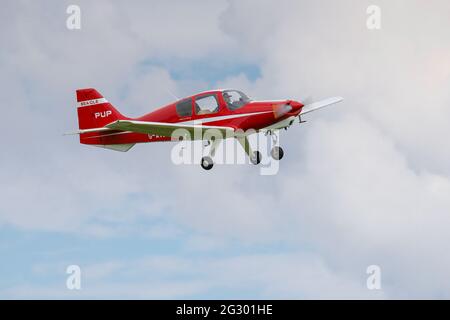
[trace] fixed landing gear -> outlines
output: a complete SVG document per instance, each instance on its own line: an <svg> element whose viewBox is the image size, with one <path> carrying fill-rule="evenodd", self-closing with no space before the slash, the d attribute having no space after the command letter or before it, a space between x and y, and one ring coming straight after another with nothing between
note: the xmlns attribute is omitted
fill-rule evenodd
<svg viewBox="0 0 450 320"><path fill-rule="evenodd" d="M209 155L208 156L204 156L201 160L201 167L206 170L210 170L213 168L214 164L213 158L215 155L216 150L221 141L221 139L217 139L216 137L212 136L204 142L204 147L211 146L209 151Z"/></svg>
<svg viewBox="0 0 450 320"><path fill-rule="evenodd" d="M275 160L281 160L284 156L284 151L281 147L277 146L274 146L271 151L270 153L272 158Z"/></svg>
<svg viewBox="0 0 450 320"><path fill-rule="evenodd" d="M256 165L260 164L262 159L262 155L261 152L257 151L255 151L250 158L251 163L255 165Z"/></svg>
<svg viewBox="0 0 450 320"><path fill-rule="evenodd" d="M249 158L251 163L255 165L261 164L262 156L261 152L257 151L253 151L250 146L247 136L243 137L238 137L236 138L239 142L243 148Z"/></svg>
<svg viewBox="0 0 450 320"><path fill-rule="evenodd" d="M237 137L236 138L242 146L250 161L254 165L259 165L262 161L262 153L259 151L253 151L249 143L247 136ZM212 157L214 157L216 148L220 140L209 140L205 142L205 146L211 145L210 152L208 156L204 156L201 160L201 167L205 170L210 170L213 168L214 164ZM270 153L271 157L275 160L281 160L284 156L284 151L281 147L277 146L278 138L276 134L271 133L272 143L273 146Z"/></svg>
<svg viewBox="0 0 450 320"><path fill-rule="evenodd" d="M277 161L282 159L284 156L284 150L280 147L275 145L278 143L278 132L276 131L270 131L269 133L271 137L273 147L272 148L270 153L272 158Z"/></svg>
<svg viewBox="0 0 450 320"><path fill-rule="evenodd" d="M201 165L203 169L207 170L211 170L213 167L214 163L211 157L210 156L206 156L201 159Z"/></svg>

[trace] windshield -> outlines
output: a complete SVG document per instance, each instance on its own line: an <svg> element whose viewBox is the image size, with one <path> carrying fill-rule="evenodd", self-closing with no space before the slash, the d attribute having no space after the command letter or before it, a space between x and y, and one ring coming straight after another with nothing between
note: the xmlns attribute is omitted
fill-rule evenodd
<svg viewBox="0 0 450 320"><path fill-rule="evenodd" d="M228 109L233 110L239 109L240 108L251 101L245 94L239 91L235 90L225 90L227 91L223 91L223 97L227 105Z"/></svg>

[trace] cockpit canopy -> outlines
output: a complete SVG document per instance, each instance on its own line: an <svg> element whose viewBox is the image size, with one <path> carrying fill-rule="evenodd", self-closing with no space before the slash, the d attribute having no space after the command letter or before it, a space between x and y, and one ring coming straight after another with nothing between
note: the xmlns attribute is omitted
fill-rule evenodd
<svg viewBox="0 0 450 320"><path fill-rule="evenodd" d="M240 108L251 101L249 97L242 92L237 90L224 90L222 93L224 99L226 103L229 110L236 110Z"/></svg>

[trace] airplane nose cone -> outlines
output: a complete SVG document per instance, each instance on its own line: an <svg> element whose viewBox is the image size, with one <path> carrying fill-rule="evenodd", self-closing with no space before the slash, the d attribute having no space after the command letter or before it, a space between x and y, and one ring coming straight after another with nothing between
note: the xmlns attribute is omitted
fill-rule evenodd
<svg viewBox="0 0 450 320"><path fill-rule="evenodd" d="M287 101L278 102L273 104L272 106L275 117L275 118L279 118L286 115L287 114L291 116L295 116L299 114L303 105L302 103L296 101L290 100L285 100Z"/></svg>
<svg viewBox="0 0 450 320"><path fill-rule="evenodd" d="M297 101L291 101L290 106L291 104L292 110L293 112L297 112L301 110L301 109L304 105L301 103Z"/></svg>
<svg viewBox="0 0 450 320"><path fill-rule="evenodd" d="M293 109L289 101L286 102L280 103L275 104L272 106L275 117L275 118L279 118L293 111L291 110Z"/></svg>

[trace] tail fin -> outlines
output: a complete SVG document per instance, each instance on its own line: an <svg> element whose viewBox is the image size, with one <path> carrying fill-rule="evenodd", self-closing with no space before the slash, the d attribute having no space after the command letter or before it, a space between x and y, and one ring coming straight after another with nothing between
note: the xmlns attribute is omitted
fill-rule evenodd
<svg viewBox="0 0 450 320"><path fill-rule="evenodd" d="M116 120L123 119L127 119L116 109L96 90L92 88L76 90L78 106L78 121L80 130L99 128L101 128L110 123Z"/></svg>

